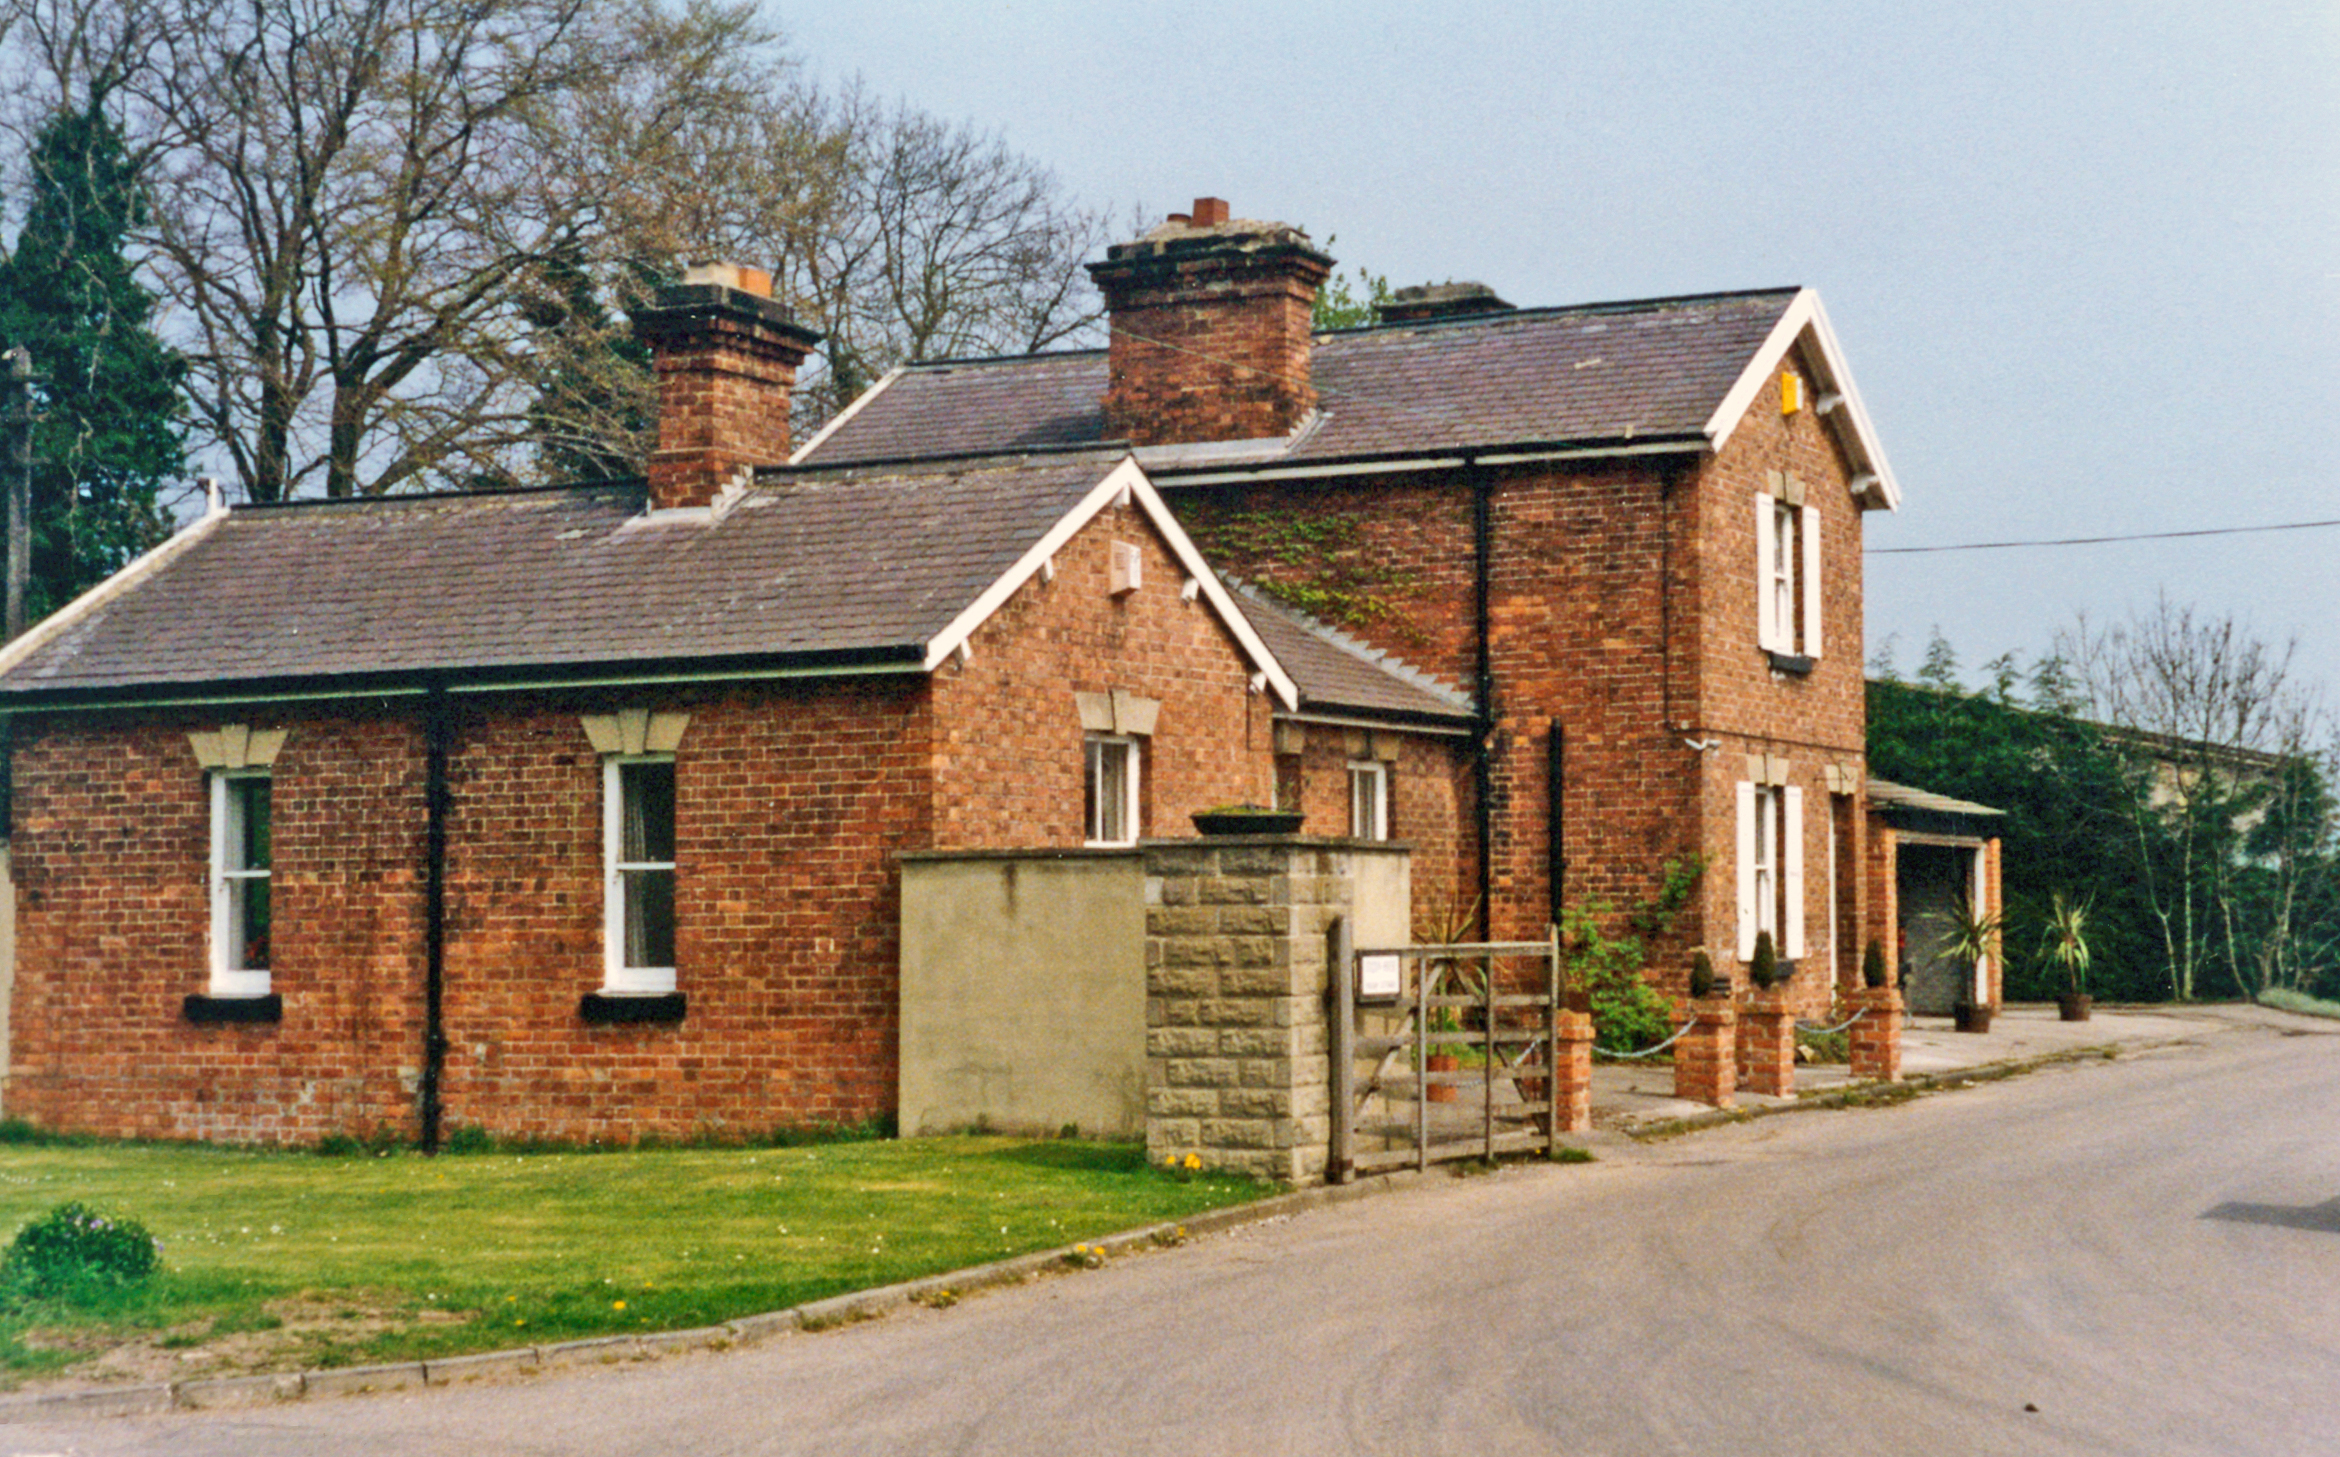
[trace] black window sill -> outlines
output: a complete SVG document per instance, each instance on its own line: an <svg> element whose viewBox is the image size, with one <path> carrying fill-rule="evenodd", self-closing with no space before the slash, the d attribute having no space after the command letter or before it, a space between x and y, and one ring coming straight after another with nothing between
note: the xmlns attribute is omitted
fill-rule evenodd
<svg viewBox="0 0 2340 1457"><path fill-rule="evenodd" d="M651 995L598 993L587 993L580 1001L580 1016L587 1024L608 1025L641 1024L680 1024L685 1018L686 998L681 992Z"/></svg>
<svg viewBox="0 0 2340 1457"><path fill-rule="evenodd" d="M283 1004L281 994L270 993L262 996L220 997L198 994L187 995L182 1006L186 1022L198 1025L270 1024L281 1023Z"/></svg>
<svg viewBox="0 0 2340 1457"><path fill-rule="evenodd" d="M1816 659L1805 655L1784 653L1771 650L1765 650L1771 669L1776 672L1802 676L1810 674L1816 665Z"/></svg>

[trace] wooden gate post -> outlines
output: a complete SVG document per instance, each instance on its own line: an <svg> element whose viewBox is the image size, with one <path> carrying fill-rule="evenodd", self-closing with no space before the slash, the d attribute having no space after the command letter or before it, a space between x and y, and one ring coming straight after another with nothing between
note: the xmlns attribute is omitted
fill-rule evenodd
<svg viewBox="0 0 2340 1457"><path fill-rule="evenodd" d="M1356 970L1353 925L1349 916L1336 917L1328 932L1328 1031L1330 1114L1330 1140L1325 1177L1328 1183L1349 1183L1353 1177Z"/></svg>

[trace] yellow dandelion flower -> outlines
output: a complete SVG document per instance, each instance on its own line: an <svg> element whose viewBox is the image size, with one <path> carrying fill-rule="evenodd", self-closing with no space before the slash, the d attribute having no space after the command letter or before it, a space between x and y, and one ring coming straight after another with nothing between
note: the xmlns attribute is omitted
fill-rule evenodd
<svg viewBox="0 0 2340 1457"><path fill-rule="evenodd" d="M627 1308L627 1302L621 1299L613 1302L613 1308L619 1310L623 1310Z"/></svg>

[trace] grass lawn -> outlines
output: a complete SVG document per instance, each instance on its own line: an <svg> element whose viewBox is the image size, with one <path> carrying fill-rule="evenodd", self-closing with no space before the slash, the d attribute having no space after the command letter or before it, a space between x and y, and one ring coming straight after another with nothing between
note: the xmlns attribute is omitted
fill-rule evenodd
<svg viewBox="0 0 2340 1457"><path fill-rule="evenodd" d="M0 1313L0 1371L16 1378L62 1369L153 1379L166 1351L168 1378L409 1359L594 1335L691 1327L1050 1247L1265 1196L1274 1187L1229 1177L1180 1179L1146 1166L1138 1146L975 1136L760 1149L349 1157L176 1145L0 1146L0 1237L67 1199L143 1222L163 1245L164 1275L114 1308L61 1317L56 1311Z"/></svg>

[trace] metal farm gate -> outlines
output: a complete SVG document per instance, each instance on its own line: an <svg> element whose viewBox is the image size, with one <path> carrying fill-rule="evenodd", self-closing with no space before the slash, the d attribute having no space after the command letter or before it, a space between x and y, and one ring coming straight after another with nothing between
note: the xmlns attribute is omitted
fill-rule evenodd
<svg viewBox="0 0 2340 1457"><path fill-rule="evenodd" d="M1391 948L1356 948L1346 920L1333 928L1330 1045L1332 1124L1328 1179L1335 1183L1394 1167L1426 1168L1434 1161L1551 1149L1559 1122L1560 1086L1554 1074L1562 993L1557 930L1544 941L1417 945Z"/></svg>

